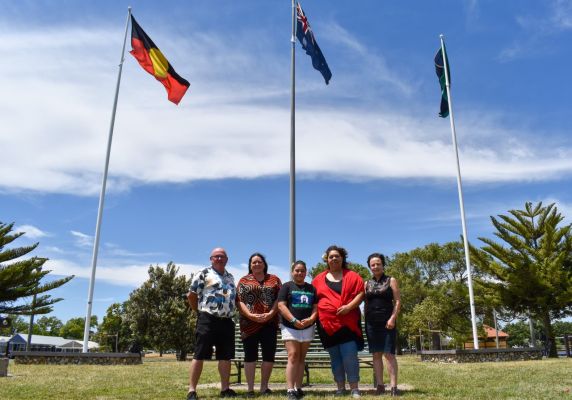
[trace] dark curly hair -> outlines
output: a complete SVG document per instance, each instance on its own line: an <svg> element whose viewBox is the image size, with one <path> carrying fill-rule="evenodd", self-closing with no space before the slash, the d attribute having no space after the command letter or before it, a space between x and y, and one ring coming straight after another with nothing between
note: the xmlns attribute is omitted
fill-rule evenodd
<svg viewBox="0 0 572 400"><path fill-rule="evenodd" d="M340 255L342 258L342 266L343 270L348 268L347 261L347 257L348 253L346 249L342 247L335 245L330 245L326 250L324 254L324 261L325 261L328 268L329 270L329 267L327 263L328 256L331 251L337 251Z"/></svg>

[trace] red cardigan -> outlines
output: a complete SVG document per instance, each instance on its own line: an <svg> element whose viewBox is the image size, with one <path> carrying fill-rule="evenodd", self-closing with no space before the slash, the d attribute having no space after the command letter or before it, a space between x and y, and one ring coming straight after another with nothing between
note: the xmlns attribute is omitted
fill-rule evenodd
<svg viewBox="0 0 572 400"><path fill-rule="evenodd" d="M359 307L355 308L345 315L336 315L338 308L349 303L358 295L364 291L364 284L363 280L359 274L348 269L343 269L342 290L341 295L329 288L326 283L326 276L329 271L327 269L315 277L312 283L316 289L318 301L318 317L321 324L326 333L330 336L345 326L361 338L362 334L360 326L361 322L361 315Z"/></svg>

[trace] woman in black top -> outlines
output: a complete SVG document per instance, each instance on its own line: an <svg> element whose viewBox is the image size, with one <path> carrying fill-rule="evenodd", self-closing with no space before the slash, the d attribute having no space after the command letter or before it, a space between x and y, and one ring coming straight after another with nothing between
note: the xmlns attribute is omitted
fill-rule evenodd
<svg viewBox="0 0 572 400"><path fill-rule="evenodd" d="M373 354L373 364L377 385L376 394L382 394L386 391L383 382L383 367L382 356L385 358L391 386L391 396L398 396L397 375L398 369L395 355L396 333L396 321L401 305L400 294L397 279L384 274L385 258L381 253L373 253L368 258L367 263L373 275L372 279L368 280L365 285L365 310L366 331L368 342L369 352Z"/></svg>
<svg viewBox="0 0 572 400"><path fill-rule="evenodd" d="M317 315L317 300L315 288L305 280L307 270L304 261L296 261L292 267L292 280L283 285L278 295L278 309L281 315L281 332L288 355L288 359L286 371L287 389L287 400L299 399L304 396L301 388L304 371L305 359L310 343L314 337L314 332Z"/></svg>

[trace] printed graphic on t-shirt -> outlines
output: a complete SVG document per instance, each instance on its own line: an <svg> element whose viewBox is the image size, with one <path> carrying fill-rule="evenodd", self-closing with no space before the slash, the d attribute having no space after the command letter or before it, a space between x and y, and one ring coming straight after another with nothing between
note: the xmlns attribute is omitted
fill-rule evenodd
<svg viewBox="0 0 572 400"><path fill-rule="evenodd" d="M291 293L291 304L293 308L310 309L313 307L314 301L314 294L315 293L301 290L292 290Z"/></svg>

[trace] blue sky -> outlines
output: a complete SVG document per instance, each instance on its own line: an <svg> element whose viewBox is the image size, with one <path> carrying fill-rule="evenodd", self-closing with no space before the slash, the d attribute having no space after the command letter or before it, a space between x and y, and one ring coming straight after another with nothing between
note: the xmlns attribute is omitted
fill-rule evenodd
<svg viewBox="0 0 572 400"><path fill-rule="evenodd" d="M35 254L51 258L47 264L53 275L74 274L78 277L52 294L66 299L55 306L54 314L63 320L85 315L96 214L112 103L128 5L133 6L133 14L176 69L192 85L178 107L167 101L165 90L126 53L114 134L93 311L101 319L110 303L123 301L146 279L148 266L173 261L187 274L206 264L211 248L224 245L230 256L229 270L238 278L244 275L249 254L258 251L266 255L273 273L288 278L288 202L291 6L288 0L152 1L1 1L0 32L4 60L0 65L0 147L4 161L0 166L0 221L13 223L27 234L15 243L41 242ZM461 229L449 119L438 119L440 91L432 61L444 33L452 71L452 89L470 241L493 234L489 217L523 206L526 201L556 202L569 224L572 213L572 140L570 136L572 1L417 1L406 2L307 0L301 3L334 76L327 87L298 44L296 65L298 209L297 256L314 266L327 246L334 243L347 247L351 261L363 263L370 252L379 251L390 255L430 243L459 240Z"/></svg>

